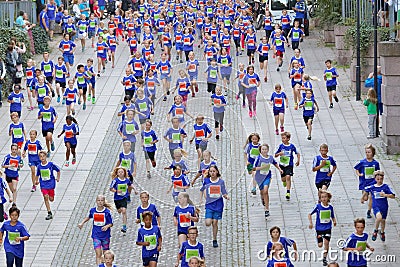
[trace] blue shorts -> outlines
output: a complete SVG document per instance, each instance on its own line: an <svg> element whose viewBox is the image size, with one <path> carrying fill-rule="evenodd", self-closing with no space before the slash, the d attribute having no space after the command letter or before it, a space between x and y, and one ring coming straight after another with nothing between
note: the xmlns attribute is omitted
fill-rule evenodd
<svg viewBox="0 0 400 267"><path fill-rule="evenodd" d="M30 161L29 159L28 166L32 167L30 166L35 166L36 167L40 164L40 160L36 161Z"/></svg>
<svg viewBox="0 0 400 267"><path fill-rule="evenodd" d="M376 216L379 212L382 216L382 219L386 219L387 217L388 211L387 207L386 209L376 207L372 207L375 217L376 217Z"/></svg>
<svg viewBox="0 0 400 267"><path fill-rule="evenodd" d="M183 45L178 45L177 43L176 47L176 51L182 51L183 49Z"/></svg>
<svg viewBox="0 0 400 267"><path fill-rule="evenodd" d="M166 74L161 74L160 77L161 80L164 79L168 80L166 81L171 81L171 76L169 76Z"/></svg>
<svg viewBox="0 0 400 267"><path fill-rule="evenodd" d="M95 30L89 30L88 33L88 37L90 40L93 36L94 38L96 34L95 31Z"/></svg>
<svg viewBox="0 0 400 267"><path fill-rule="evenodd" d="M155 254L151 257L142 257L143 265L144 266L148 266L151 261L154 262L158 262L158 256L160 255L156 254Z"/></svg>
<svg viewBox="0 0 400 267"><path fill-rule="evenodd" d="M75 99L74 101L70 101L66 100L65 104L67 105L65 106L68 106L72 104L72 103L76 103Z"/></svg>
<svg viewBox="0 0 400 267"><path fill-rule="evenodd" d="M196 74L190 75L190 72L189 75L189 80L191 81L199 79L198 78L198 74Z"/></svg>
<svg viewBox="0 0 400 267"><path fill-rule="evenodd" d="M65 63L69 63L71 65L75 64L74 63L74 55L72 54L63 54L64 61Z"/></svg>
<svg viewBox="0 0 400 267"><path fill-rule="evenodd" d="M206 209L205 214L205 219L210 219L221 220L222 218L222 212L210 210L211 209Z"/></svg>
<svg viewBox="0 0 400 267"><path fill-rule="evenodd" d="M100 7L99 5L99 9L102 11L106 10L105 9L105 6L101 5Z"/></svg>
<svg viewBox="0 0 400 267"><path fill-rule="evenodd" d="M258 184L260 191L263 190L265 186L269 186L271 181L271 177L266 177L268 178L264 179L264 181L259 184Z"/></svg>

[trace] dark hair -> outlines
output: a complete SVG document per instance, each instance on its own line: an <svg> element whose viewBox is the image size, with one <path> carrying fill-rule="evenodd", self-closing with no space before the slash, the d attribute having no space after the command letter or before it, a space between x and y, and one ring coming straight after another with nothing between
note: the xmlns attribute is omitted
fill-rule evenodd
<svg viewBox="0 0 400 267"><path fill-rule="evenodd" d="M78 125L78 122L77 121L73 116L69 115L67 117L66 115L66 120L70 120L76 124Z"/></svg>
<svg viewBox="0 0 400 267"><path fill-rule="evenodd" d="M9 214L10 216L13 212L17 212L18 216L20 216L20 211L17 207L15 203L14 202L9 210Z"/></svg>
<svg viewBox="0 0 400 267"><path fill-rule="evenodd" d="M131 100L131 96L129 95L125 95L124 100L125 101Z"/></svg>
<svg viewBox="0 0 400 267"><path fill-rule="evenodd" d="M278 226L274 226L270 228L270 232L269 230L271 236L272 236L272 232L275 230L278 230L280 236L281 232L281 230Z"/></svg>
<svg viewBox="0 0 400 267"><path fill-rule="evenodd" d="M81 68L85 66L82 64L78 64L77 66L77 70L78 70Z"/></svg>
<svg viewBox="0 0 400 267"><path fill-rule="evenodd" d="M364 225L365 227L365 219L363 218L356 218L354 221L354 226L355 226L358 224L356 223L360 223Z"/></svg>
<svg viewBox="0 0 400 267"><path fill-rule="evenodd" d="M331 63L333 62L329 59L325 61L325 63L329 63L327 62Z"/></svg>
<svg viewBox="0 0 400 267"><path fill-rule="evenodd" d="M142 213L142 217L143 221L146 217L148 217L152 218L153 214L153 213L149 211L146 211Z"/></svg>
<svg viewBox="0 0 400 267"><path fill-rule="evenodd" d="M178 168L180 168L181 172L182 170L182 166L179 164L177 164L173 166L172 169L175 170Z"/></svg>
<svg viewBox="0 0 400 267"><path fill-rule="evenodd" d="M60 57L59 55L58 60L60 60L64 61L64 59L61 55Z"/></svg>
<svg viewBox="0 0 400 267"><path fill-rule="evenodd" d="M23 16L25 12L21 10L20 12L19 10L19 16Z"/></svg>
<svg viewBox="0 0 400 267"><path fill-rule="evenodd" d="M209 171L212 167L213 168L217 171L217 177L221 177L220 171L219 170L217 166L218 165L212 164L208 169ZM208 177L212 177L210 175L210 172L208 172Z"/></svg>

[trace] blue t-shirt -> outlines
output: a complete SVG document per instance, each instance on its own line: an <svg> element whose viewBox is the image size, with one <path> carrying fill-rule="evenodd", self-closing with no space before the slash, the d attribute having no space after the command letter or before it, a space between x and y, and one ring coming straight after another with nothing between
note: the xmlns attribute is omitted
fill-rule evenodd
<svg viewBox="0 0 400 267"><path fill-rule="evenodd" d="M113 220L111 212L109 209L104 207L103 210L98 210L97 207L94 207L89 210L88 218L93 219L93 224L92 233L91 237L94 239L104 240L110 238L111 236L111 228L109 228L105 231L102 231L102 227L109 224L113 224Z"/></svg>
<svg viewBox="0 0 400 267"><path fill-rule="evenodd" d="M42 130L45 131L49 130L50 129L54 129L54 122L53 124L54 119L57 115L57 114L54 108L51 105L49 108L45 108L43 105L39 111L37 116L42 115L41 121L42 123Z"/></svg>
<svg viewBox="0 0 400 267"><path fill-rule="evenodd" d="M184 242L183 242L180 248L179 253L181 256L181 267L189 267L189 259L194 256L201 258L204 258L204 253L203 244L197 241L195 245L192 245L188 242L190 241L186 241Z"/></svg>
<svg viewBox="0 0 400 267"><path fill-rule="evenodd" d="M66 83L66 73L68 73L67 69L65 64L62 64L61 66L57 64L56 66L55 64L55 77L56 81L62 83Z"/></svg>
<svg viewBox="0 0 400 267"><path fill-rule="evenodd" d="M13 93L12 91L8 97L8 101L9 100L14 102L10 104L10 113L15 112L20 112L22 109L22 100L24 100L24 97L22 92L21 92L17 94L13 91Z"/></svg>
<svg viewBox="0 0 400 267"><path fill-rule="evenodd" d="M312 215L316 212L316 222L315 227L316 231L324 231L328 230L332 228L332 219L335 218L333 206L332 207L329 203L327 207L321 204L323 203L318 203L315 207L310 214Z"/></svg>
<svg viewBox="0 0 400 267"><path fill-rule="evenodd" d="M7 188L7 184L6 181L4 181L0 176L0 201L1 201L0 203L3 204L7 202L5 198L5 192Z"/></svg>
<svg viewBox="0 0 400 267"><path fill-rule="evenodd" d="M67 88L66 88L64 93L64 97L66 97L66 105L70 105L71 103L75 103L76 101L77 95L78 97L78 92L77 88L70 89L69 87Z"/></svg>
<svg viewBox="0 0 400 267"><path fill-rule="evenodd" d="M211 83L216 84L218 80L218 76L219 70L218 66L215 66L209 65L206 70L207 74L207 83Z"/></svg>
<svg viewBox="0 0 400 267"><path fill-rule="evenodd" d="M49 20L55 20L56 13L57 9L57 6L55 5L47 4L47 15Z"/></svg>
<svg viewBox="0 0 400 267"><path fill-rule="evenodd" d="M371 193L372 199L372 206L375 212L379 211L383 213L387 212L388 208L388 202L387 197L384 197L379 194L382 192L386 194L394 194L393 190L386 184L383 184L379 186L375 184L370 186L365 187L365 192Z"/></svg>
<svg viewBox="0 0 400 267"><path fill-rule="evenodd" d="M332 156L328 156L327 158L323 158L321 155L317 155L314 159L313 164L313 168L319 166L322 160L326 160L325 166L317 171L316 174L316 179L315 183L319 183L323 181L330 181L332 178L332 176L328 176L327 174L332 171L331 166L336 166L336 162Z"/></svg>
<svg viewBox="0 0 400 267"><path fill-rule="evenodd" d="M130 151L128 154L126 154L123 152L122 151L119 155L120 166L126 169L131 173L133 173L134 169L134 165L136 162L136 158L133 152Z"/></svg>
<svg viewBox="0 0 400 267"><path fill-rule="evenodd" d="M361 160L354 166L354 169L359 171L358 172L363 175L359 177L359 190L364 190L365 187L368 186L375 184L376 182L374 178L374 172L381 169L380 168L379 162L374 159L371 161L369 161L365 158Z"/></svg>
<svg viewBox="0 0 400 267"><path fill-rule="evenodd" d="M150 131L143 130L141 133L141 135L143 142L143 146L144 144L143 150L147 152L154 152L157 150L155 142L153 145L151 142L158 141L158 138L154 130L151 129Z"/></svg>
<svg viewBox="0 0 400 267"><path fill-rule="evenodd" d="M260 144L254 144L251 142L247 144L244 150L244 151L247 155L247 161L251 164L253 165L255 161L260 154L260 149L259 151Z"/></svg>
<svg viewBox="0 0 400 267"><path fill-rule="evenodd" d="M162 238L161 232L157 225L153 225L151 226L153 227L149 228L142 227L138 229L138 236L136 242L148 242L151 244L148 246L142 246L142 258L158 257L159 251L158 253L157 248L159 244L159 238Z"/></svg>
<svg viewBox="0 0 400 267"><path fill-rule="evenodd" d="M199 63L197 59L192 60L194 61L189 60L186 62L186 66L188 70L188 73L190 77L196 77L198 75L198 71Z"/></svg>
<svg viewBox="0 0 400 267"><path fill-rule="evenodd" d="M64 140L65 143L69 142L72 145L76 145L77 143L77 139L76 134L80 133L79 132L79 129L77 124L73 123L71 125L65 124L63 126L63 131L65 131Z"/></svg>
<svg viewBox="0 0 400 267"><path fill-rule="evenodd" d="M285 252L285 255L289 255L289 251L288 247L292 247L295 242L295 241L286 237L282 236L280 236L279 239L279 243L281 243ZM267 256L270 257L271 257L271 255L273 243L272 241L268 241L267 246Z"/></svg>
<svg viewBox="0 0 400 267"><path fill-rule="evenodd" d="M9 127L9 131L11 131L12 139L12 143L15 143L24 142L25 138L24 137L24 129L25 131L24 124L21 122L20 122L17 124L11 123ZM12 132L11 130L12 128Z"/></svg>
<svg viewBox="0 0 400 267"><path fill-rule="evenodd" d="M113 179L110 185L110 189L113 188L118 191L114 192L114 200L121 200L129 197L128 187L132 184L130 180L125 178L126 179L122 180L118 177L114 179Z"/></svg>
<svg viewBox="0 0 400 267"><path fill-rule="evenodd" d="M21 159L21 157L17 155L15 156L11 156L13 155L9 154L5 156L3 161L2 166L8 165L12 165L12 167L5 168L5 173L6 177L15 178L19 176L19 170L18 172L19 163Z"/></svg>
<svg viewBox="0 0 400 267"><path fill-rule="evenodd" d="M54 65L56 65L52 62L54 61L49 60L48 62L42 61L41 64L41 71L44 73L45 77L48 77L53 75Z"/></svg>
<svg viewBox="0 0 400 267"><path fill-rule="evenodd" d="M143 114L139 114L139 119L146 119L150 118L150 112L153 105L153 104L149 98L144 96L142 97L144 98L136 98L135 100L135 104L136 110Z"/></svg>
<svg viewBox="0 0 400 267"><path fill-rule="evenodd" d="M144 227L144 223L143 221L142 214L147 211L148 211L152 212L153 216L152 217L152 225L153 225L157 226L158 224L157 218L160 217L160 214L157 208L154 204L150 203L149 203L148 207L144 208L142 205L138 206L136 214L136 219L139 219L140 221L141 227Z"/></svg>
<svg viewBox="0 0 400 267"><path fill-rule="evenodd" d="M191 84L188 78L186 77L183 78L179 77L176 82L176 86L178 89L178 94L182 96L185 96L189 94L189 87Z"/></svg>
<svg viewBox="0 0 400 267"><path fill-rule="evenodd" d="M213 112L216 113L223 113L225 110L225 106L217 106L215 105L226 104L226 97L225 99L224 95L220 94L222 95L213 94L211 97L213 106Z"/></svg>
<svg viewBox="0 0 400 267"><path fill-rule="evenodd" d="M60 172L60 168L52 162L47 162L47 164L43 165L43 163L40 163L37 167L36 176L40 177L39 178L40 187L43 189L55 189L56 185L56 180L54 174L54 172Z"/></svg>
<svg viewBox="0 0 400 267"><path fill-rule="evenodd" d="M292 42L296 42L300 41L300 39L303 35L304 37L304 32L299 28L295 29L297 28L292 28L291 35Z"/></svg>
<svg viewBox="0 0 400 267"><path fill-rule="evenodd" d="M128 139L123 139L123 141L126 140L131 141L129 142L134 143L136 142L136 138L134 134L134 132L139 130L139 127L136 121L134 120L133 120L130 122L126 120L124 120L124 121L120 123L118 127L118 131L123 133L122 134Z"/></svg>
<svg viewBox="0 0 400 267"><path fill-rule="evenodd" d="M180 123L184 122L184 114L186 111L186 106L182 105L184 104L178 104L180 105L173 104L168 112L168 114L172 114L173 117L177 117L178 118Z"/></svg>
<svg viewBox="0 0 400 267"><path fill-rule="evenodd" d="M361 246L361 247L365 248L368 240L368 234L364 232L361 236L356 234L357 233L352 233L347 239L344 247L347 248L356 248ZM348 251L347 258L347 265L350 266L367 266L367 261L363 254L365 250L364 248L364 250L360 252L356 251Z"/></svg>
<svg viewBox="0 0 400 267"><path fill-rule="evenodd" d="M285 99L287 99L285 92L278 93L274 92L273 92L271 96L270 101L273 102L273 110L284 110L285 108Z"/></svg>
<svg viewBox="0 0 400 267"><path fill-rule="evenodd" d="M36 84L35 86L35 90L37 93L37 102L39 103L43 103L44 99L44 97L49 95L50 90L47 84L39 85L41 84Z"/></svg>
<svg viewBox="0 0 400 267"><path fill-rule="evenodd" d="M194 226L194 222L184 215L188 214L193 217L196 217L195 207L188 205L186 207L182 207L179 205L175 207L173 216L176 218L178 223L177 228L178 233L182 233L187 234L188 232L188 228L192 226Z"/></svg>
<svg viewBox="0 0 400 267"><path fill-rule="evenodd" d="M205 138L212 132L210 128L206 123L205 123L200 124L202 125L196 124L193 126L195 134L195 142L198 146L201 142L206 142L202 139Z"/></svg>
<svg viewBox="0 0 400 267"><path fill-rule="evenodd" d="M244 78L243 81L244 84L248 86L249 86L249 88L245 88L245 94L250 94L257 90L257 86L260 81L260 80L259 76L255 73L251 74L247 73Z"/></svg>
<svg viewBox="0 0 400 267"><path fill-rule="evenodd" d="M164 137L167 137L168 139L172 139L172 142L169 142L169 150L174 150L178 148L182 148L183 147L181 135L186 136L186 132L181 128L175 129L172 127L167 130L167 131L164 135Z"/></svg>
<svg viewBox="0 0 400 267"><path fill-rule="evenodd" d="M281 143L278 148L275 154L277 154L282 151L285 153L280 157L279 165L282 167L291 166L295 165L294 164L294 155L292 154L298 154L296 147L292 144L286 145L282 143Z"/></svg>
<svg viewBox="0 0 400 267"><path fill-rule="evenodd" d="M294 76L291 79L291 83L293 89L296 83L302 84L302 76L304 72L302 67L301 69L300 66L298 69L292 68L290 72L290 76Z"/></svg>
<svg viewBox="0 0 400 267"><path fill-rule="evenodd" d="M177 197L180 192L186 192L186 189L178 188L177 187L177 186L181 186L182 187L190 185L190 183L186 175L182 174L178 177L177 177L174 175L171 176L171 180L173 185L172 195L174 199ZM183 172L183 169L182 170Z"/></svg>
<svg viewBox="0 0 400 267"><path fill-rule="evenodd" d="M291 263L290 259L285 257L280 259L279 260L273 257L269 259L268 258L267 267L274 267L278 266L293 267L295 266Z"/></svg>
<svg viewBox="0 0 400 267"><path fill-rule="evenodd" d="M24 258L24 245L25 241L21 241L17 242L15 240L16 236L21 238L26 236L30 237L30 236L26 227L22 222L18 221L17 222L15 226L11 225L11 221L9 220L4 222L0 229L0 230L3 234L4 242L4 249L6 253L11 253L20 258Z"/></svg>
<svg viewBox="0 0 400 267"><path fill-rule="evenodd" d="M73 54L72 51L75 46L76 48L76 44L73 41L69 40L68 41L64 40L61 40L60 44L59 45L59 49L60 47L63 51L63 55L68 55Z"/></svg>
<svg viewBox="0 0 400 267"><path fill-rule="evenodd" d="M263 55L261 56L268 57L268 53L270 49L270 47L269 43L260 43L258 46L257 51Z"/></svg>
<svg viewBox="0 0 400 267"><path fill-rule="evenodd" d="M160 72L161 73L161 77L164 77L170 75L172 67L169 61L164 61L166 62L160 61L157 66L157 68Z"/></svg>
<svg viewBox="0 0 400 267"><path fill-rule="evenodd" d="M223 195L227 195L227 193L224 180L223 181L220 177L215 181L210 180L212 179L205 179L202 187L200 190L201 192L205 192L206 198L206 203L205 208L209 210L218 212L222 213L223 211L224 206Z"/></svg>
<svg viewBox="0 0 400 267"><path fill-rule="evenodd" d="M315 102L316 102L314 98L302 98L302 99L299 104L299 105L303 105L303 116L313 116L315 113Z"/></svg>
<svg viewBox="0 0 400 267"><path fill-rule="evenodd" d="M156 88L157 84L159 87L160 83L156 76L154 75L151 77L147 76L145 80L145 93L146 97L155 96L156 94ZM149 66L148 64L147 66ZM156 65L155 66L156 68Z"/></svg>
<svg viewBox="0 0 400 267"><path fill-rule="evenodd" d="M127 91L135 91L135 87L134 83L136 82L136 78L131 74L128 76L124 76L122 80L123 86L124 84L124 89Z"/></svg>
<svg viewBox="0 0 400 267"><path fill-rule="evenodd" d="M330 69L326 69L324 72L326 79L326 86L332 86L337 85L337 78L335 77L331 77L334 75L338 75L336 69L337 68L331 67Z"/></svg>
<svg viewBox="0 0 400 267"><path fill-rule="evenodd" d="M217 61L220 65L221 63L220 68L221 75L230 75L232 71L232 65L226 66L227 64L231 64L232 62L231 57L228 55L222 56L224 55L220 55Z"/></svg>
<svg viewBox="0 0 400 267"><path fill-rule="evenodd" d="M254 163L253 168L259 167L263 167L263 169L259 170L256 171L254 178L259 186L260 185L265 181L263 180L267 179L271 178L271 165L276 165L277 163L271 155L270 157L270 155L266 158L260 154L257 158Z"/></svg>
<svg viewBox="0 0 400 267"><path fill-rule="evenodd" d="M42 150L43 148L39 140L31 141L30 139L25 143L24 147L24 151L28 151L28 159L29 163L36 163L40 162L38 151Z"/></svg>

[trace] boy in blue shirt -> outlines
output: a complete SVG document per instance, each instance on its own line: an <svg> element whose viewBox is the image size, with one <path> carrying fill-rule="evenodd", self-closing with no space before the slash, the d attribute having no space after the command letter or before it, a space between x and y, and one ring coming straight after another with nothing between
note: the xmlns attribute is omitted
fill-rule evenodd
<svg viewBox="0 0 400 267"><path fill-rule="evenodd" d="M347 264L349 267L354 266L352 267L359 266L367 266L367 260L365 257L364 251L368 248L372 253L375 249L367 243L368 238L368 234L364 233L365 225L365 218L356 218L354 221L355 232L350 235L347 239L343 249L345 251L350 251L347 255Z"/></svg>
<svg viewBox="0 0 400 267"><path fill-rule="evenodd" d="M326 82L326 86L328 93L330 105L329 108L333 108L332 97L334 98L336 102L340 102L339 101L336 95L337 77L338 79L339 75L334 67L332 67L332 61L328 59L328 60L324 61L327 68L324 72L324 79Z"/></svg>
<svg viewBox="0 0 400 267"><path fill-rule="evenodd" d="M388 198L395 199L395 194L391 188L386 184L383 183L384 176L384 172L380 170L374 172L374 176L375 178L376 184L366 187L362 198L361 203L368 200L368 195L370 194L372 198L372 206L376 220L375 221L375 227L374 231L372 235L372 240L375 241L378 234L378 229L381 225L380 235L381 233L381 240L385 242L385 230L386 220L388 213Z"/></svg>
<svg viewBox="0 0 400 267"><path fill-rule="evenodd" d="M311 140L312 125L313 117L314 119L315 109L317 113L319 111L319 107L316 101L312 96L312 90L308 89L306 91L306 97L302 99L300 103L299 104L299 108L303 108L303 118L308 130L308 135L307 140Z"/></svg>
<svg viewBox="0 0 400 267"><path fill-rule="evenodd" d="M18 115L20 119L21 117L22 104L25 100L23 94L20 92L21 88L21 86L17 84L16 84L13 91L8 97L8 101L10 104L10 114L14 113L15 111Z"/></svg>
<svg viewBox="0 0 400 267"><path fill-rule="evenodd" d="M328 145L326 144L321 144L320 147L320 155L318 155L314 158L312 171L317 173L316 174L316 179L315 183L318 190L322 189L323 190L327 190L330 184L333 173L337 170L336 162L332 156L328 156Z"/></svg>

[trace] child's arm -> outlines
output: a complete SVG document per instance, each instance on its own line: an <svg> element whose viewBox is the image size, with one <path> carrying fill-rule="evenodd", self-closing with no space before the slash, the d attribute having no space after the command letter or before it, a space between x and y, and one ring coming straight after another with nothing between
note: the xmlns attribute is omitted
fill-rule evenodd
<svg viewBox="0 0 400 267"><path fill-rule="evenodd" d="M319 107L317 102L314 98L314 103L316 107L316 111L319 112Z"/></svg>
<svg viewBox="0 0 400 267"><path fill-rule="evenodd" d="M328 177L332 176L335 171L336 171L337 167L338 166L333 166L332 169L332 171L327 173L327 176L330 176Z"/></svg>
<svg viewBox="0 0 400 267"><path fill-rule="evenodd" d="M380 196L393 199L395 198L395 194L387 194L384 192L380 192Z"/></svg>
<svg viewBox="0 0 400 267"><path fill-rule="evenodd" d="M60 138L62 134L63 135L65 132L65 131L63 128L62 132L56 137Z"/></svg>
<svg viewBox="0 0 400 267"><path fill-rule="evenodd" d="M301 158L300 153L297 153L296 156L297 156L297 160L295 164L297 166L299 166L300 162L300 156Z"/></svg>
<svg viewBox="0 0 400 267"><path fill-rule="evenodd" d="M178 222L177 217L174 216L173 219L175 227L176 226L178 226Z"/></svg>
<svg viewBox="0 0 400 267"><path fill-rule="evenodd" d="M274 165L278 170L280 173L281 174L283 174L283 171L280 167L278 163L274 164Z"/></svg>
<svg viewBox="0 0 400 267"><path fill-rule="evenodd" d="M6 191L6 192L9 197L9 202L12 203L13 202L13 198L11 192L7 186Z"/></svg>
<svg viewBox="0 0 400 267"><path fill-rule="evenodd" d="M134 167L132 175L134 177L136 177L137 168L137 164L135 161L134 166Z"/></svg>
<svg viewBox="0 0 400 267"><path fill-rule="evenodd" d="M59 170L57 173L56 181L59 182L60 181L60 177L61 173Z"/></svg>
<svg viewBox="0 0 400 267"><path fill-rule="evenodd" d="M138 192L134 186L132 185L131 185L127 188L130 190L132 190L133 189L136 196L138 193Z"/></svg>
<svg viewBox="0 0 400 267"><path fill-rule="evenodd" d="M171 191L173 187L173 185L172 183L167 191L167 193L168 195Z"/></svg>
<svg viewBox="0 0 400 267"><path fill-rule="evenodd" d="M82 222L78 224L78 228L81 229L82 229L84 224L91 219L89 217L85 217Z"/></svg>
<svg viewBox="0 0 400 267"><path fill-rule="evenodd" d="M160 245L157 246L157 250L158 252L161 251L162 245L162 237L159 237L158 240L158 244Z"/></svg>
<svg viewBox="0 0 400 267"><path fill-rule="evenodd" d="M365 191L364 191L361 198L361 202L362 204L366 201L368 200L368 195L369 193Z"/></svg>
<svg viewBox="0 0 400 267"><path fill-rule="evenodd" d="M227 199L225 200L230 200L229 196L226 194L222 196L224 197L223 198Z"/></svg>
<svg viewBox="0 0 400 267"><path fill-rule="evenodd" d="M333 224L335 227L337 224L336 218L332 218Z"/></svg>
<svg viewBox="0 0 400 267"><path fill-rule="evenodd" d="M194 185L196 181L201 175L200 173L197 173L193 180L192 179L191 186L195 186Z"/></svg>
<svg viewBox="0 0 400 267"><path fill-rule="evenodd" d="M309 229L312 229L313 228L312 215L310 214L308 214L309 225Z"/></svg>

